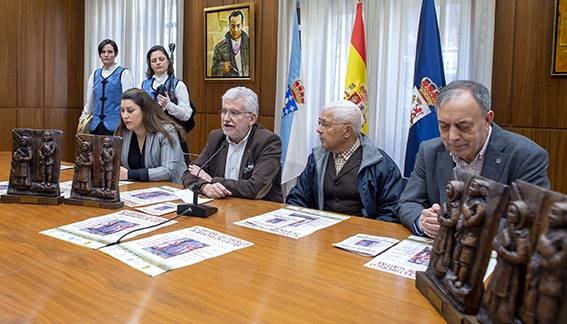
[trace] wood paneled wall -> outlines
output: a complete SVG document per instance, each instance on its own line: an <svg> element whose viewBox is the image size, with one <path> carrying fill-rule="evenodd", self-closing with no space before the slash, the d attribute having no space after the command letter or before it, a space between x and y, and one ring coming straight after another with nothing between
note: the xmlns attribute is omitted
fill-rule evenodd
<svg viewBox="0 0 567 324"><path fill-rule="evenodd" d="M278 1L274 0L237 1L221 0L197 0L184 2L184 79L188 85L192 101L196 104L198 113L196 117L196 127L188 136L189 144L191 153L199 153L206 143L208 133L212 130L220 127L220 118L218 114L221 104L221 96L228 89L235 86L245 86L253 90L258 94L260 109L260 122L264 127L273 130L274 124L274 113L276 72ZM204 35L204 8L235 4L254 1L255 9L255 26L254 31L255 39L255 75L253 81L221 81L204 79L205 52Z"/></svg>
<svg viewBox="0 0 567 324"><path fill-rule="evenodd" d="M496 15L492 93L496 121L505 128L529 137L543 147L549 152L550 162L549 174L552 185L552 189L567 193L567 134L567 77L553 77L549 74L551 70L555 0L513 0L509 1L496 1Z"/></svg>
<svg viewBox="0 0 567 324"><path fill-rule="evenodd" d="M83 72L84 2L73 0L0 0L0 42L2 46L0 50L0 151L8 151L12 149L11 130L15 127L50 128L64 130L64 144L62 150L63 159L72 160L73 150L72 141L83 103Z"/></svg>

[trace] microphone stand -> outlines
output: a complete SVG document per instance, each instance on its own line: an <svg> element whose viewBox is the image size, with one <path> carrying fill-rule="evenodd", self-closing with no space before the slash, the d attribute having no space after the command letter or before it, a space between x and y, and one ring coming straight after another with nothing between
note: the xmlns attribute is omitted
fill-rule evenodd
<svg viewBox="0 0 567 324"><path fill-rule="evenodd" d="M219 147L215 153L211 155L207 161L200 167L196 175L196 180L192 187L193 195L193 203L187 204L181 204L177 206L177 214L182 215L188 215L205 218L210 216L214 214L218 211L218 208L198 203L198 196L200 192L199 175L203 169L222 149L226 147L226 142Z"/></svg>

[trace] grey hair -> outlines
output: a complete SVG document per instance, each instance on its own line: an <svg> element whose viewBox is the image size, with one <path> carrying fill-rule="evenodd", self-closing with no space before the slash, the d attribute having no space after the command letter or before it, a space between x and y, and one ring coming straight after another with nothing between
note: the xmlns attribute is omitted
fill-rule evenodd
<svg viewBox="0 0 567 324"><path fill-rule="evenodd" d="M350 124L353 128L355 134L360 133L364 117L359 107L351 101L341 100L325 105L324 110L331 113L337 122Z"/></svg>
<svg viewBox="0 0 567 324"><path fill-rule="evenodd" d="M456 80L451 82L441 89L438 96L436 108L437 106L438 108L446 102L451 100L455 98L459 91L468 91L473 97L483 112L483 115L486 115L491 109L491 99L490 94L487 88L483 85L477 82L468 80Z"/></svg>
<svg viewBox="0 0 567 324"><path fill-rule="evenodd" d="M258 115L259 106L258 102L258 98L256 93L250 89L245 87L239 86L240 87L235 87L227 90L222 97L222 102L223 106L226 101L231 101L241 99L243 100L246 111Z"/></svg>

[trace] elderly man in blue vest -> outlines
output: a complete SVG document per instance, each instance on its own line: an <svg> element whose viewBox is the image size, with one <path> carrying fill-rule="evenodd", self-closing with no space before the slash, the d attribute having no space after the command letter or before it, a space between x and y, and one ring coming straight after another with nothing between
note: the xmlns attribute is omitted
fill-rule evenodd
<svg viewBox="0 0 567 324"><path fill-rule="evenodd" d="M320 115L317 131L319 133L321 146L314 148L308 159L307 166L299 177L297 185L292 189L286 199L286 203L294 205L388 221L397 221L395 214L395 207L403 187L400 171L395 163L385 152L378 148L364 135L360 132L363 121L363 116L359 108L353 103L346 100L328 104Z"/></svg>
<svg viewBox="0 0 567 324"><path fill-rule="evenodd" d="M491 98L487 88L478 82L458 80L452 82L441 89L437 101L438 123L441 137L423 142L418 151L413 171L398 204L397 211L400 221L415 234L436 237L439 228L438 215L445 200L445 187L452 176L454 167L460 167L473 173L508 185L517 180L523 180L547 188L551 185L547 176L548 155L545 150L527 138L505 130L493 123L494 113L491 109Z"/></svg>

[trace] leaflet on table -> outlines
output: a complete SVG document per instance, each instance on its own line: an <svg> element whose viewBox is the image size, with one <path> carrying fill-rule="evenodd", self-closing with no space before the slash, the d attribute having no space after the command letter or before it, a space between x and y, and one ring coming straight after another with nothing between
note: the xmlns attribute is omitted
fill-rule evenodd
<svg viewBox="0 0 567 324"><path fill-rule="evenodd" d="M126 233L136 229L160 223L168 219L149 215L134 211L124 210L115 213L91 218L83 221L62 226L57 228L45 230L40 233L76 244L95 249L116 241ZM175 221L171 221L159 226L134 232L126 237L129 238L175 223Z"/></svg>
<svg viewBox="0 0 567 324"><path fill-rule="evenodd" d="M432 246L432 240L416 236L411 236L392 247L385 252L377 256L364 265L365 266L382 271L392 273L403 277L415 279L415 275L416 271L425 271L429 263Z"/></svg>
<svg viewBox="0 0 567 324"><path fill-rule="evenodd" d="M399 241L399 240L391 238L386 237L363 234L359 233L344 240L338 243L333 243L334 246L344 249L348 251L360 254L366 256L375 256L379 254L387 249Z"/></svg>
<svg viewBox="0 0 567 324"><path fill-rule="evenodd" d="M286 207L257 216L234 222L234 224L263 231L285 236L297 239L308 235L318 230L331 226L349 218L350 217L327 212L292 206Z"/></svg>
<svg viewBox="0 0 567 324"><path fill-rule="evenodd" d="M153 205L142 207L137 207L136 209L148 214L153 215L159 216L178 211L177 210L177 204L172 202L163 202L165 203L161 203Z"/></svg>
<svg viewBox="0 0 567 324"><path fill-rule="evenodd" d="M365 264L367 267L394 274L404 277L414 279L416 271L425 271L429 264L433 240L412 235L394 246ZM496 263L496 254L492 253L484 278L485 281L493 271Z"/></svg>
<svg viewBox="0 0 567 324"><path fill-rule="evenodd" d="M200 262L207 259L222 255L235 250L252 246L253 243L200 226L193 227L157 235L147 238L102 248L100 251L110 255L134 268L151 276L155 276L168 271Z"/></svg>
<svg viewBox="0 0 567 324"><path fill-rule="evenodd" d="M120 193L121 199L124 203L126 205L130 207L135 207L159 203L167 201L171 201L180 199L175 194L176 191L181 190L176 188L168 186L160 186L156 187L122 192Z"/></svg>

